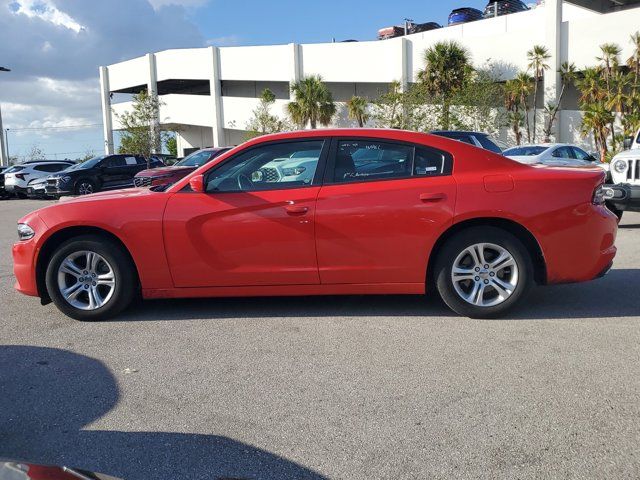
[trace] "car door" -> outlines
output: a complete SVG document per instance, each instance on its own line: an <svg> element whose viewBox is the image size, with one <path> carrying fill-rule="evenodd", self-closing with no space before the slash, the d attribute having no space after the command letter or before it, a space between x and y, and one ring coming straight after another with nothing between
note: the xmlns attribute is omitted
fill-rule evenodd
<svg viewBox="0 0 640 480"><path fill-rule="evenodd" d="M101 161L98 168L98 176L102 186L102 188L116 188L125 183L127 177L125 157L121 155L112 155Z"/></svg>
<svg viewBox="0 0 640 480"><path fill-rule="evenodd" d="M268 143L246 149L210 169L204 177L206 194L183 191L173 194L167 204L163 224L166 251L174 284L178 287L211 287L319 284L319 280L314 235L315 204L328 150L328 140L314 138L309 140L283 141Z"/></svg>
<svg viewBox="0 0 640 480"><path fill-rule="evenodd" d="M450 153L423 146L374 139L344 138L333 142L324 183L320 191L316 205L316 240L320 278L322 284L368 284L413 283L419 286L424 286L428 255L434 243L443 230L452 223L456 193L456 183L451 175L453 159Z"/></svg>

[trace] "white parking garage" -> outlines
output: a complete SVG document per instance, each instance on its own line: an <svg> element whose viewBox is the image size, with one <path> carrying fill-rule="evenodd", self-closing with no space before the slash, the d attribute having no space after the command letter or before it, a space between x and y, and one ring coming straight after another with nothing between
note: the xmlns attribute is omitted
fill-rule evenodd
<svg viewBox="0 0 640 480"><path fill-rule="evenodd" d="M516 71L527 69L527 52L534 45L545 45L551 54L549 72L555 72L564 61L573 62L580 69L594 64L599 47L602 43L616 43L622 47L622 59L631 55L630 35L640 28L640 4L636 1L612 0L546 0L532 10L382 41L228 47L212 47L161 51L100 68L105 152L112 153L114 148L113 131L119 129L117 114L130 109L129 95L145 89L157 93L162 101L159 121L163 129L177 130L178 154L192 148L237 144L245 140L245 129L263 89L268 87L277 95L273 112L282 111L290 99L289 84L307 75L320 74L329 87L339 107L333 126L352 126L343 104L354 94L375 99L395 79L405 86L416 81L418 71L422 68L422 53L431 45L442 40L454 40L467 48L475 65L482 66L489 62L502 67L502 80L512 78ZM575 90L566 95L557 119L557 141L578 143L590 148L590 140L581 138L577 96ZM540 111L547 102L556 100L560 84L559 74L547 73L536 104ZM506 127L499 133L503 140L508 140L509 131Z"/></svg>

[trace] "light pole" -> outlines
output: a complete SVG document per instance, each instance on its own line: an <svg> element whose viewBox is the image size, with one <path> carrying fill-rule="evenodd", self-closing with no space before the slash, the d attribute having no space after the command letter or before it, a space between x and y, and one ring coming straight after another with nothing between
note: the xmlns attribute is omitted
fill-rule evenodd
<svg viewBox="0 0 640 480"><path fill-rule="evenodd" d="M5 130L3 130L2 121L2 114L0 108L0 166L8 166L9 162L8 143L5 147ZM11 70L5 67L0 66L0 72L10 72Z"/></svg>

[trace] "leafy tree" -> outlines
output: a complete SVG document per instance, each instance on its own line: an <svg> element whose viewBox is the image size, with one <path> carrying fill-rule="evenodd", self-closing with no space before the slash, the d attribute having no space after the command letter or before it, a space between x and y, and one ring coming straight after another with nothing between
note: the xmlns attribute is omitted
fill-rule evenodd
<svg viewBox="0 0 640 480"><path fill-rule="evenodd" d="M177 158L177 137L174 135L169 135L165 140L165 147L170 155L176 156Z"/></svg>
<svg viewBox="0 0 640 480"><path fill-rule="evenodd" d="M364 126L369 119L368 106L368 102L366 98L354 95L347 103L347 106L349 118L355 120L358 124L360 128L364 127Z"/></svg>
<svg viewBox="0 0 640 480"><path fill-rule="evenodd" d="M133 95L132 110L127 111L122 114L115 113L116 117L122 126L122 130L120 141L119 153L125 153L141 155L147 157L147 165L149 168L150 155L161 150L162 141L166 133L160 131L158 123L159 111L162 103L156 95L150 95L145 89L139 93Z"/></svg>
<svg viewBox="0 0 640 480"><path fill-rule="evenodd" d="M33 161L34 160L41 160L45 159L44 153L43 152L39 146L35 145L33 145L25 156L27 160Z"/></svg>
<svg viewBox="0 0 640 480"><path fill-rule="evenodd" d="M450 116L450 124L454 129L481 131L495 133L504 122L504 113L500 108L504 94L504 87L490 65L472 71L467 80L452 98L452 106Z"/></svg>
<svg viewBox="0 0 640 480"><path fill-rule="evenodd" d="M336 107L331 93L320 75L312 75L294 83L291 87L291 91L296 99L287 105L287 110L292 121L302 129L309 123L312 129L316 129L318 124L328 126L336 112Z"/></svg>
<svg viewBox="0 0 640 480"><path fill-rule="evenodd" d="M532 70L534 78L533 113L533 140L535 143L537 135L536 124L537 120L536 107L539 80L543 80L545 70L549 69L549 65L546 63L551 57L546 47L539 45L535 45L532 50L528 51L527 55L529 62L528 66L530 70Z"/></svg>
<svg viewBox="0 0 640 480"><path fill-rule="evenodd" d="M544 141L546 142L550 141L551 132L564 95L567 87L575 81L577 74L577 69L574 63L563 62L557 73L560 73L562 84L560 94L555 104L551 104L547 105L547 122L544 128Z"/></svg>
<svg viewBox="0 0 640 480"><path fill-rule="evenodd" d="M439 105L441 104L440 127L444 129L450 129L450 112L453 97L463 88L468 81L473 70L467 50L456 42L438 42L424 52L425 69L418 73L418 78L424 87L427 94L436 98Z"/></svg>
<svg viewBox="0 0 640 480"><path fill-rule="evenodd" d="M275 133L290 129L286 121L282 120L271 113L271 109L276 99L276 95L269 89L267 88L262 91L258 107L252 111L253 116L248 123L246 128L249 132L247 135L248 139L267 134Z"/></svg>
<svg viewBox="0 0 640 480"><path fill-rule="evenodd" d="M397 81L393 81L386 92L380 95L372 104L372 116L378 128L388 128L421 131L427 130L428 107L424 105L423 100L424 96L420 85L414 85L403 91L401 83Z"/></svg>

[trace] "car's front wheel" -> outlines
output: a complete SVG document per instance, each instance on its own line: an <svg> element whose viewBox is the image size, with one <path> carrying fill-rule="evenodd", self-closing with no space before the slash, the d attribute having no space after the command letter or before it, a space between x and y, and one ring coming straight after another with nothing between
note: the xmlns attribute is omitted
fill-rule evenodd
<svg viewBox="0 0 640 480"><path fill-rule="evenodd" d="M94 183L89 180L84 180L84 179L77 182L75 186L75 195L87 195L93 193L97 191Z"/></svg>
<svg viewBox="0 0 640 480"><path fill-rule="evenodd" d="M137 285L135 269L129 257L118 244L106 238L89 235L75 238L63 243L53 254L46 271L46 285L50 298L63 313L77 320L88 321L101 320L115 316L127 307L133 299L137 290Z"/></svg>
<svg viewBox="0 0 640 480"><path fill-rule="evenodd" d="M438 291L446 304L457 313L473 318L492 318L501 316L517 304L530 290L534 282L533 264L529 253L520 240L510 233L496 227L473 227L461 232L447 242L439 253L435 270L435 278Z"/></svg>

